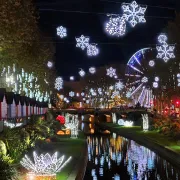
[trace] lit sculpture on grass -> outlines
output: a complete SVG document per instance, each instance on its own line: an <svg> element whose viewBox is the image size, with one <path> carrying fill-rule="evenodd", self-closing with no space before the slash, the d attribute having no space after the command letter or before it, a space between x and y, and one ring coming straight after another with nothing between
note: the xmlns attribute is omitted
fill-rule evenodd
<svg viewBox="0 0 180 180"><path fill-rule="evenodd" d="M10 129L23 126L23 123L13 123L5 121L4 122L4 126L11 128Z"/></svg>
<svg viewBox="0 0 180 180"><path fill-rule="evenodd" d="M149 121L148 114L140 114L142 115L143 125L143 129L144 131L148 131L149 129Z"/></svg>
<svg viewBox="0 0 180 180"><path fill-rule="evenodd" d="M58 153L56 151L51 157L51 155L47 153L45 154L41 154L39 157L36 152L33 152L33 154L34 162L30 160L30 159L26 154L25 156L20 162L20 164L28 170L30 171L28 174L29 178L32 177L47 177L56 176L56 173L60 172L63 167L70 161L72 157L70 157L63 163L65 157L64 155L62 156L58 159L57 157Z"/></svg>
<svg viewBox="0 0 180 180"><path fill-rule="evenodd" d="M118 121L118 125L128 127L132 127L133 125L133 121L124 121L123 119L119 119Z"/></svg>
<svg viewBox="0 0 180 180"><path fill-rule="evenodd" d="M77 138L78 134L78 119L76 115L72 117L74 118L70 121L72 122L68 121L70 122L64 124L66 128L71 130L71 138Z"/></svg>

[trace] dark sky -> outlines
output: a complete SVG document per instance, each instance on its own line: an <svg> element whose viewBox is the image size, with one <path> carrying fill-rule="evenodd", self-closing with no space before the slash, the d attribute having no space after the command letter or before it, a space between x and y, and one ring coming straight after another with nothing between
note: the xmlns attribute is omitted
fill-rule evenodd
<svg viewBox="0 0 180 180"><path fill-rule="evenodd" d="M133 53L142 48L152 46L150 47L155 47L157 35L161 33L169 21L175 17L175 11L180 11L180 0L137 0L138 4L148 5L146 13L146 23L138 24L134 29L127 25L127 32L125 36L121 38L116 38L108 36L104 31L104 25L108 18L105 14L108 13L121 13L121 3L124 2L129 3L129 0L36 0L36 5L40 16L39 23L41 30L51 38L43 40L46 42L53 40L56 45L56 55L55 53L56 68L59 75L65 78L69 77L71 75L77 75L79 68L83 68L87 71L90 66L98 67L99 66L117 63L126 63ZM75 37L82 35L82 34L90 37L90 42L97 43L101 53L95 57L88 57L85 52L76 47ZM61 25L66 27L69 35L63 40L56 36L56 27ZM94 12L92 13L82 13L68 12L73 11ZM103 15L98 13L105 13Z"/></svg>

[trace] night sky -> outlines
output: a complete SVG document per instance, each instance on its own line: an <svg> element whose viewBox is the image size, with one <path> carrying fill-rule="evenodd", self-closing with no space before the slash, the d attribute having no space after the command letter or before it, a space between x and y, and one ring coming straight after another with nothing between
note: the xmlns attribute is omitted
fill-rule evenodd
<svg viewBox="0 0 180 180"><path fill-rule="evenodd" d="M39 12L40 19L39 20L39 25L43 33L47 35L47 39L44 39L44 42L48 42L53 41L56 48L56 53L54 58L55 62L55 66L59 75L66 79L71 75L77 76L79 68L82 68L86 70L91 66L97 67L114 63L123 64L127 63L128 59L138 50L145 47L154 47L157 41L156 39L159 33L163 32L168 22L169 21L174 19L175 15L175 11L180 11L180 4L179 0L137 0L138 4L148 5L145 17L147 22L142 24L138 24L135 28L131 28L128 24L126 36L118 38L107 35L104 30L104 25L108 18L105 13L122 14L121 5L122 2L130 3L132 1L116 0L36 0L35 3ZM81 36L82 34L90 37L90 42L97 43L101 53L95 57L88 57L86 52L76 47L75 37ZM56 28L61 25L67 28L68 36L64 39L59 38L56 34Z"/></svg>

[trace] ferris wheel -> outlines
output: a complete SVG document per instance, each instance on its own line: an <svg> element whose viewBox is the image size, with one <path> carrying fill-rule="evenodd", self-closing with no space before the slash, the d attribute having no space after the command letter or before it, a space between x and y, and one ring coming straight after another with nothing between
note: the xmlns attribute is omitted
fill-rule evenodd
<svg viewBox="0 0 180 180"><path fill-rule="evenodd" d="M156 72L154 68L155 62L154 58L153 60L154 54L152 48L143 48L136 52L129 60L126 67L125 75L127 79L126 87L127 89L126 96L127 98L131 98L133 100L134 104L140 103L140 105L146 107L150 107L152 103L153 97L152 92L152 88L158 88L158 83L159 79Z"/></svg>

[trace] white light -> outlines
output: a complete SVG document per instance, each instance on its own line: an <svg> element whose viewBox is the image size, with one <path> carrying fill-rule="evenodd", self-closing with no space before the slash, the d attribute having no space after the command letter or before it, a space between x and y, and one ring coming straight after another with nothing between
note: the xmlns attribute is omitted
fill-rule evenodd
<svg viewBox="0 0 180 180"><path fill-rule="evenodd" d="M69 91L69 96L72 97L74 97L75 94L72 90L70 93Z"/></svg>
<svg viewBox="0 0 180 180"><path fill-rule="evenodd" d="M73 81L74 80L74 76L70 76L70 80Z"/></svg>
<svg viewBox="0 0 180 180"><path fill-rule="evenodd" d="M143 123L143 130L145 131L149 130L149 121L148 114L140 114L142 115Z"/></svg>
<svg viewBox="0 0 180 180"><path fill-rule="evenodd" d="M177 77L180 78L180 73L179 74L178 72Z"/></svg>
<svg viewBox="0 0 180 180"><path fill-rule="evenodd" d="M109 89L112 90L115 88L112 86L110 86Z"/></svg>
<svg viewBox="0 0 180 180"><path fill-rule="evenodd" d="M63 99L64 97L64 95L60 95L60 99Z"/></svg>
<svg viewBox="0 0 180 180"><path fill-rule="evenodd" d="M121 90L124 88L124 84L119 80L120 81L115 84L116 89Z"/></svg>
<svg viewBox="0 0 180 180"><path fill-rule="evenodd" d="M148 82L148 78L147 77L143 77L141 81L141 82L146 83Z"/></svg>
<svg viewBox="0 0 180 180"><path fill-rule="evenodd" d="M118 125L123 126L124 126L124 120L123 119L119 119L118 121Z"/></svg>
<svg viewBox="0 0 180 180"><path fill-rule="evenodd" d="M158 37L158 42L162 44L166 44L168 39L166 35L164 34L160 34Z"/></svg>
<svg viewBox="0 0 180 180"><path fill-rule="evenodd" d="M77 47L81 48L83 50L89 46L89 42L90 38L83 35L82 34L79 38L75 38L77 43L76 46Z"/></svg>
<svg viewBox="0 0 180 180"><path fill-rule="evenodd" d="M129 98L131 97L131 92L128 91L126 94L126 97Z"/></svg>
<svg viewBox="0 0 180 180"><path fill-rule="evenodd" d="M158 88L158 83L157 82L153 82L153 86L154 88Z"/></svg>
<svg viewBox="0 0 180 180"><path fill-rule="evenodd" d="M61 26L57 28L57 35L61 37L62 38L66 37L67 35L67 29L65 27Z"/></svg>
<svg viewBox="0 0 180 180"><path fill-rule="evenodd" d="M4 122L4 126L8 127L12 129L12 128L19 127L23 125L23 123L12 123L5 121Z"/></svg>
<svg viewBox="0 0 180 180"><path fill-rule="evenodd" d="M79 93L77 93L76 96L79 97Z"/></svg>
<svg viewBox="0 0 180 180"><path fill-rule="evenodd" d="M146 13L147 6L142 7L135 2L137 1L133 1L130 5L130 3L122 3L123 16L126 20L127 21L133 26L131 27L135 27L137 23L145 23L146 21L146 19L144 17L145 11Z"/></svg>
<svg viewBox="0 0 180 180"><path fill-rule="evenodd" d="M116 76L116 69L115 69L111 67L105 70L107 70L107 76L113 77Z"/></svg>
<svg viewBox="0 0 180 180"><path fill-rule="evenodd" d="M96 72L96 68L94 67L90 67L89 70L90 73L93 74Z"/></svg>
<svg viewBox="0 0 180 180"><path fill-rule="evenodd" d="M55 81L55 89L59 90L58 91L63 88L63 79L61 77L57 77Z"/></svg>
<svg viewBox="0 0 180 180"><path fill-rule="evenodd" d="M84 96L86 94L83 92L82 91L81 96Z"/></svg>
<svg viewBox="0 0 180 180"><path fill-rule="evenodd" d="M50 69L51 68L53 67L53 63L50 61L48 61L47 65Z"/></svg>
<svg viewBox="0 0 180 180"><path fill-rule="evenodd" d="M125 18L121 17L117 16L119 17L112 18L112 15L109 20L110 21L106 23L106 27L105 28L108 33L113 36L117 36L117 37L125 35L126 31L126 25Z"/></svg>
<svg viewBox="0 0 180 180"><path fill-rule="evenodd" d="M175 46L176 45L168 45L167 42L168 39L166 35L162 34L158 36L158 40L161 45L157 45L156 47L158 54L157 53L157 58L163 59L165 63L166 62L170 59L173 58L175 58L174 52Z"/></svg>
<svg viewBox="0 0 180 180"><path fill-rule="evenodd" d="M99 50L96 46L96 44L90 44L89 46L88 44L87 51L87 55L90 56L97 56L99 54Z"/></svg>
<svg viewBox="0 0 180 180"><path fill-rule="evenodd" d="M155 81L158 82L159 81L159 77L155 77Z"/></svg>
<svg viewBox="0 0 180 180"><path fill-rule="evenodd" d="M154 60L150 60L149 62L149 66L153 67L155 64Z"/></svg>
<svg viewBox="0 0 180 180"><path fill-rule="evenodd" d="M48 175L54 175L59 172L60 172L63 167L71 160L71 157L70 157L63 163L65 155L61 156L58 160L57 155L58 154L57 152L55 153L51 156L51 155L47 153L45 154L46 155L42 154L39 156L35 153L37 152L33 152L33 155L34 161L33 163L27 155L20 161L21 165L31 172L38 176L39 175L45 176Z"/></svg>
<svg viewBox="0 0 180 180"><path fill-rule="evenodd" d="M85 72L82 68L79 72L79 74L81 77L85 76Z"/></svg>
<svg viewBox="0 0 180 180"><path fill-rule="evenodd" d="M125 121L124 124L125 127L132 127L133 125L133 121Z"/></svg>

